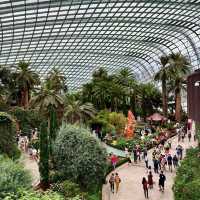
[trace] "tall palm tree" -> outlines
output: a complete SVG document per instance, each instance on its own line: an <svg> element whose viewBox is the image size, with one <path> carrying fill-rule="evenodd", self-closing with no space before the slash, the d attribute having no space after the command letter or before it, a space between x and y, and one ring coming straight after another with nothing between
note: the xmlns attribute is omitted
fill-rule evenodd
<svg viewBox="0 0 200 200"><path fill-rule="evenodd" d="M55 134L57 126L56 115L56 109L63 105L63 100L61 96L57 93L55 91L52 87L51 81L47 80L44 84L43 86L37 94L37 95L32 98L29 105L35 108L40 112L42 112L47 119L48 127L47 131L45 131L45 129L44 125L42 125L40 139L40 146L43 146L42 150L40 154L40 168L41 180L43 185L49 185L48 180L49 171L47 163L47 159L50 153L51 156L52 154L52 144L55 139L56 135ZM43 167L46 166L46 168Z"/></svg>
<svg viewBox="0 0 200 200"><path fill-rule="evenodd" d="M162 97L163 113L166 117L168 113L168 95L167 86L167 82L171 76L172 72L171 73L170 67L168 61L169 63L169 57L167 56L161 56L160 58L161 68L155 75L154 80L157 81L161 81L162 87Z"/></svg>
<svg viewBox="0 0 200 200"><path fill-rule="evenodd" d="M37 96L32 97L31 101L30 102L30 106L37 109L37 110L42 112L44 115L48 117L48 123L50 126L50 111L52 107L56 109L57 108L62 105L64 104L62 96L55 92L54 88L52 88L51 82L50 80L46 80L46 81L43 85L40 90L36 95Z"/></svg>
<svg viewBox="0 0 200 200"><path fill-rule="evenodd" d="M25 108L27 108L29 102L30 96L30 90L34 88L35 85L39 85L40 84L40 80L38 74L34 73L36 72L31 71L29 67L30 63L24 62L25 61L20 61L17 66L17 72L15 75L15 79L17 84L19 88L20 94L20 104Z"/></svg>
<svg viewBox="0 0 200 200"><path fill-rule="evenodd" d="M89 118L93 118L94 117L96 113L96 109L94 108L93 104L88 102L84 103L83 103L79 100L76 99L74 95L66 95L65 98L65 107L64 118L71 123L82 122Z"/></svg>
<svg viewBox="0 0 200 200"><path fill-rule="evenodd" d="M191 65L189 61L185 56L180 53L173 53L169 55L169 63L171 67L172 74L170 84L171 82L171 89L172 87L175 95L175 117L176 121L180 122L181 120L181 93L182 89L185 89L184 84L186 84L186 76L190 73L190 69Z"/></svg>
<svg viewBox="0 0 200 200"><path fill-rule="evenodd" d="M123 68L115 75L114 76L114 82L124 87L124 92L125 92L123 96L123 108L122 108L124 113L127 113L127 109L131 109L130 108L135 111L135 107L136 103L137 95L139 91L138 90L137 82L133 73L129 68Z"/></svg>

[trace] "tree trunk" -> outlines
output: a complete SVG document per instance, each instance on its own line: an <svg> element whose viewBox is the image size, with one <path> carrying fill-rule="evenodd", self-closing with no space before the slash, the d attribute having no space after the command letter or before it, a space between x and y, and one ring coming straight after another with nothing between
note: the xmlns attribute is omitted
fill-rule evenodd
<svg viewBox="0 0 200 200"><path fill-rule="evenodd" d="M167 99L168 101L167 95L168 97L167 93L166 82L165 78L163 81L162 79L162 97L163 111L164 116L168 117L167 116L168 112L168 104Z"/></svg>
<svg viewBox="0 0 200 200"><path fill-rule="evenodd" d="M24 108L27 108L28 107L29 99L29 91L30 90L26 89L23 91L25 92L24 97L25 95L24 100Z"/></svg>
<svg viewBox="0 0 200 200"><path fill-rule="evenodd" d="M179 89L178 88L175 92L175 119L178 123L179 122L181 121L181 93Z"/></svg>

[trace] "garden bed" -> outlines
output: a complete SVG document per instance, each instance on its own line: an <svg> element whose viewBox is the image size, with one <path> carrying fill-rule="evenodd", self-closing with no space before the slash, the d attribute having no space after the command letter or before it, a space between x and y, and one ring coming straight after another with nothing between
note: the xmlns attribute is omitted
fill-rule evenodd
<svg viewBox="0 0 200 200"><path fill-rule="evenodd" d="M125 147L129 147L127 148L132 149L138 144L140 145L142 149L145 147L147 147L148 150L154 147L159 144L160 144L161 140L159 141L153 141L154 138L160 134L156 133L155 133L150 136L145 136L145 138L143 140L138 137L136 137L131 140L127 140L124 138L123 137L119 138L116 140L106 142L106 144L112 147L117 149L122 150L124 151ZM176 133L175 129L174 129L167 130L168 134L167 134L168 136L164 138L167 139L168 139L176 135Z"/></svg>

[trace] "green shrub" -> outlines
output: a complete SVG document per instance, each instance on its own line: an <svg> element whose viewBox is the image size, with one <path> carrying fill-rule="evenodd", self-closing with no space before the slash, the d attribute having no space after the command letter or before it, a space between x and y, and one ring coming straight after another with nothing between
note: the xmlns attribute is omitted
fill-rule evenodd
<svg viewBox="0 0 200 200"><path fill-rule="evenodd" d="M191 148L193 149L188 150L185 158L182 162L180 167L178 169L177 174L173 188L175 199L176 200L184 200L188 199L195 200L199 200L200 198L200 167L199 162L200 164L200 158L198 157L199 153L199 149L195 149Z"/></svg>
<svg viewBox="0 0 200 200"><path fill-rule="evenodd" d="M25 170L24 171L22 166L9 159L2 156L0 156L0 199L4 197L7 193L11 193L15 194L17 191L19 187L24 188L29 188L31 185L31 179L28 173Z"/></svg>
<svg viewBox="0 0 200 200"><path fill-rule="evenodd" d="M42 121L44 121L43 117L39 113L34 110L26 110L20 107L15 107L15 108L10 111L10 112L17 120L19 124L20 128L21 129L23 134L27 135L31 133L31 129L35 128L39 128Z"/></svg>
<svg viewBox="0 0 200 200"><path fill-rule="evenodd" d="M36 192L29 190L19 189L16 194L12 193L8 193L4 199L5 200L64 200L64 198L59 194L55 192L49 191L41 193L40 192ZM77 200L79 200L78 197Z"/></svg>
<svg viewBox="0 0 200 200"><path fill-rule="evenodd" d="M52 190L60 193L66 198L70 198L74 197L79 196L83 197L87 195L86 194L82 193L80 189L78 184L72 182L67 180L64 181L60 183L54 183L51 187Z"/></svg>
<svg viewBox="0 0 200 200"><path fill-rule="evenodd" d="M101 146L95 138L91 135L89 131L83 128L78 127L74 125L68 125L66 124L61 126L56 139L54 147L54 151L55 169L60 173L60 179L65 180L67 179L77 183L82 186L87 188L91 186L97 185L102 183L106 170L106 151Z"/></svg>
<svg viewBox="0 0 200 200"><path fill-rule="evenodd" d="M12 117L7 113L3 112L0 112L0 148L0 154L5 154L9 156L11 158L16 159L20 157L20 152L17 147L15 136L15 131Z"/></svg>

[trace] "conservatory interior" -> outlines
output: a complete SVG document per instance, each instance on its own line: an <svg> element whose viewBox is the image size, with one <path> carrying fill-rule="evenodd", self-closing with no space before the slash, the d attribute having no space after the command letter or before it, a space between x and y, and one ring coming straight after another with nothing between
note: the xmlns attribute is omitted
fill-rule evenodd
<svg viewBox="0 0 200 200"><path fill-rule="evenodd" d="M5 200L139 200L145 199L160 200L200 200L200 37L200 0L55 0L0 0L0 199Z"/></svg>

